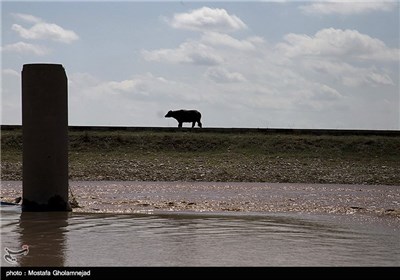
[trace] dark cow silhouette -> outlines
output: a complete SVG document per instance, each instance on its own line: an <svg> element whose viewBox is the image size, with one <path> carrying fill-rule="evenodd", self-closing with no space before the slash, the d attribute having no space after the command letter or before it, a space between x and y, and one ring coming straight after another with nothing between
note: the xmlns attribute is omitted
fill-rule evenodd
<svg viewBox="0 0 400 280"><path fill-rule="evenodd" d="M201 114L199 111L195 110L178 110L174 111L170 110L165 116L167 118L171 117L176 119L178 122L178 127L181 128L184 122L191 122L192 124L192 128L194 127L196 122L200 128L202 127L201 118Z"/></svg>

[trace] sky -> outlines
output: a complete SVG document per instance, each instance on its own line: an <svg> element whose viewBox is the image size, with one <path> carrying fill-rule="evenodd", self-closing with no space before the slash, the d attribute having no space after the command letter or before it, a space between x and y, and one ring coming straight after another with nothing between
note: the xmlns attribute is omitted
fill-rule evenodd
<svg viewBox="0 0 400 280"><path fill-rule="evenodd" d="M318 129L351 129L400 130L399 66L400 62L399 1L304 1L215 1L211 2L191 1L85 1L20 1L1 1L1 124L22 125L21 100L21 73L24 63L52 63L64 65L68 80L68 118L70 126L125 126L176 127L177 121L163 116L170 110L197 109L202 113L203 127L295 128Z"/></svg>

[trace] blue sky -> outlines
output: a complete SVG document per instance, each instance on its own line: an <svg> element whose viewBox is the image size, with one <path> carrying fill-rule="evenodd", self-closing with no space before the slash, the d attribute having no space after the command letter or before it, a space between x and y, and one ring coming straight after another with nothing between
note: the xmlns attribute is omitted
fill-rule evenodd
<svg viewBox="0 0 400 280"><path fill-rule="evenodd" d="M197 109L202 112L203 127L255 127L365 129L400 129L399 74L399 1L350 1L337 2L261 1L257 2L235 1L202 2L198 1L164 1L154 2L124 1L120 2L2 1L1 22L1 60L2 76L1 124L21 124L21 70L25 63L61 63L68 75L69 125L149 126L177 126L176 120L163 118L167 111L178 109Z"/></svg>

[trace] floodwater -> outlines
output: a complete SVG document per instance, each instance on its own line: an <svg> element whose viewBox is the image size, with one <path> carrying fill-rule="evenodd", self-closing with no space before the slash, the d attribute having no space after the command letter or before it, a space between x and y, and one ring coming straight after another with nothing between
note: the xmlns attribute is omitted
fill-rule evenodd
<svg viewBox="0 0 400 280"><path fill-rule="evenodd" d="M195 213L185 212L142 214L135 213L127 214L39 212L41 213L21 212L19 206L1 206L1 266L8 266L400 266L400 226L398 220L387 217L372 217L360 215L338 215L259 213ZM6 258L6 248L14 252L21 251L13 257L15 264L10 257ZM25 250L23 245L28 245L29 251Z"/></svg>

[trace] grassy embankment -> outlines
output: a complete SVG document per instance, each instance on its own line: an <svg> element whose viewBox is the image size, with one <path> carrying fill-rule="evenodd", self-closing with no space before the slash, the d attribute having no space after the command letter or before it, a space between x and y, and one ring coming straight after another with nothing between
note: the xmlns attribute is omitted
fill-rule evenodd
<svg viewBox="0 0 400 280"><path fill-rule="evenodd" d="M261 182L323 183L400 185L400 136L360 135L322 135L263 133L227 133L190 131L186 129L181 131L70 131L69 136L69 174L71 180L127 180L150 181L238 181ZM1 180L22 180L22 136L21 129L1 132Z"/></svg>

